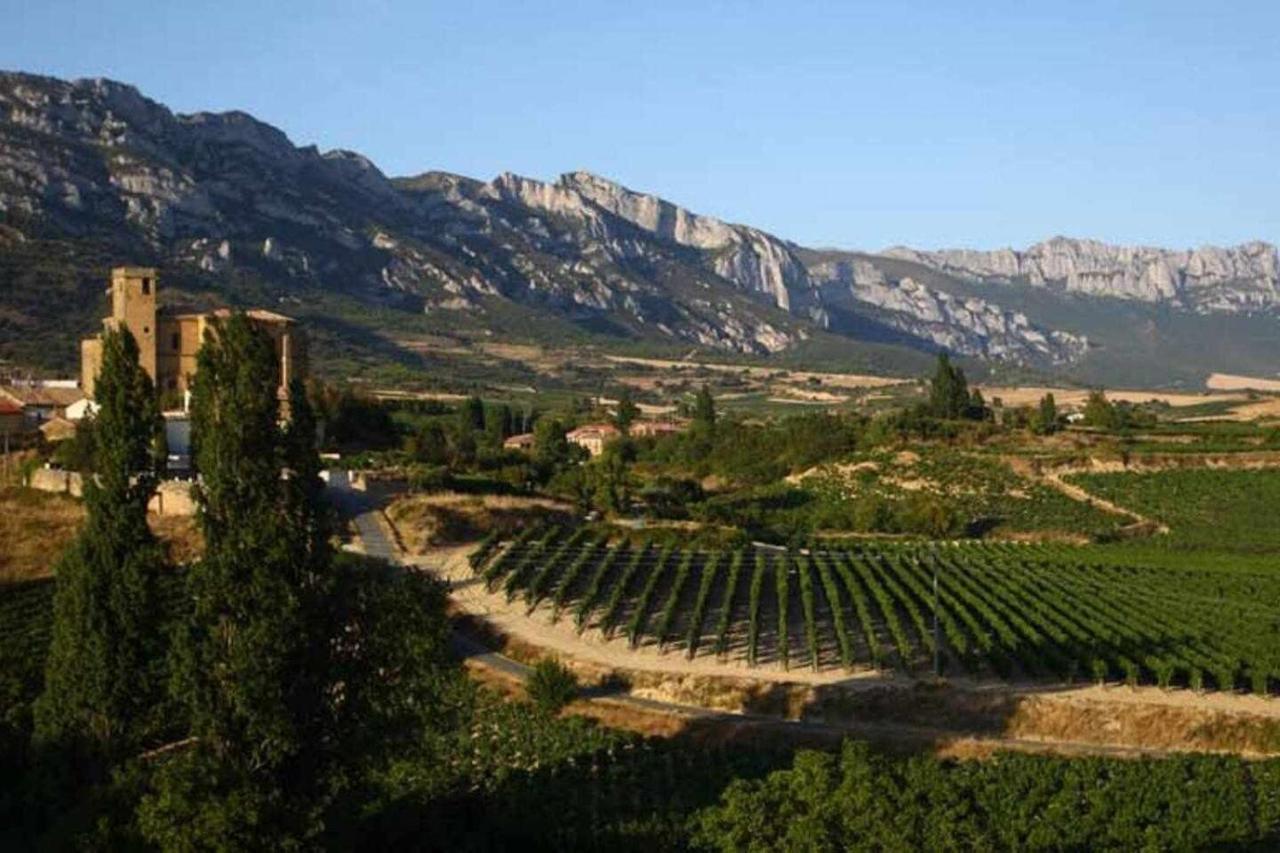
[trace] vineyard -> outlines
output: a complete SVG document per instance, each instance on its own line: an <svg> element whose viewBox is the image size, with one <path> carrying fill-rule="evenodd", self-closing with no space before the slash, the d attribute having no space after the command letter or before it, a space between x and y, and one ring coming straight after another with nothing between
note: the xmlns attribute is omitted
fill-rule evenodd
<svg viewBox="0 0 1280 853"><path fill-rule="evenodd" d="M614 543L590 529L536 524L508 543L489 541L472 556L472 568L494 594L554 621L570 618L579 632L597 628L607 638L687 656L711 655L753 666L929 674L935 665L947 676L1059 682L1088 681L1280 693L1280 573L1252 567L1232 569L1145 558L1122 551L1055 544L971 543L944 546L925 543L867 543L836 549L710 551Z"/></svg>
<svg viewBox="0 0 1280 853"><path fill-rule="evenodd" d="M1275 523L1276 506L1280 506L1280 470L1221 470L1198 468L1148 472L1104 473L1074 475L1068 479L1096 495L1134 510L1165 524L1171 529L1171 536L1161 538L1167 547L1213 551L1228 551L1243 554L1274 554L1280 547L1280 528Z"/></svg>

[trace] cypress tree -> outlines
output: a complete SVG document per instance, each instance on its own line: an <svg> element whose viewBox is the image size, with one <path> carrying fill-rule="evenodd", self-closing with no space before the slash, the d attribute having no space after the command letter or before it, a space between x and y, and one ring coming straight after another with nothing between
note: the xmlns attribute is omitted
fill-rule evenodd
<svg viewBox="0 0 1280 853"><path fill-rule="evenodd" d="M628 434L631 426L639 416L640 411L633 398L630 387L624 386L620 394L614 419L614 424L621 433Z"/></svg>
<svg viewBox="0 0 1280 853"><path fill-rule="evenodd" d="M485 428L485 408L481 399L475 394L466 399L458 411L458 424L460 432L467 433L482 432Z"/></svg>
<svg viewBox="0 0 1280 853"><path fill-rule="evenodd" d="M704 384L697 394L694 405L692 429L696 433L710 437L714 434L716 425L717 415L713 398L708 387Z"/></svg>
<svg viewBox="0 0 1280 853"><path fill-rule="evenodd" d="M938 356L935 372L931 382L929 410L933 416L946 419L957 419L964 415L970 404L970 396L966 378L962 369L952 365L946 352L941 352Z"/></svg>
<svg viewBox="0 0 1280 853"><path fill-rule="evenodd" d="M147 525L147 506L155 488L153 447L162 423L152 381L139 364L137 344L130 332L124 328L104 333L101 370L96 379L95 394L98 410L92 424L92 456L82 473L86 518L83 528L57 566L52 639L47 661L44 691L35 705L36 742L71 750L80 780L87 781L111 762L136 750L148 731L149 716L161 692L157 670L161 656L161 635L156 620L156 579L163 566L163 553Z"/></svg>

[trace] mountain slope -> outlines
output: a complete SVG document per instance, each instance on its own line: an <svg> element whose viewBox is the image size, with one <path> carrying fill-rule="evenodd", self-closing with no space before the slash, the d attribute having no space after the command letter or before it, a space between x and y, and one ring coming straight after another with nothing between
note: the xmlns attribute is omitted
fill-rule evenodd
<svg viewBox="0 0 1280 853"><path fill-rule="evenodd" d="M537 339L583 336L593 341L707 349L758 355L799 353L814 348L847 353L850 362L917 370L923 353L942 347L975 359L1065 373L1088 381L1166 371L1182 381L1213 369L1253 370L1271 358L1280 304L1275 248L1265 244L1187 252L1124 248L1057 238L1023 252L921 252L896 247L879 255L804 248L749 226L725 223L588 173L572 171L549 183L506 173L488 182L442 172L392 180L360 154L295 146L278 130L243 113L176 115L129 86L105 80L64 81L21 74L0 75L0 356L65 368L74 359L73 338L97 323L104 268L118 261L161 265L172 301L202 304L217 301L275 303L315 324L325 345L414 362L406 340L441 329ZM1223 348L1181 345L1175 337L1236 327L1248 335ZM1138 324L1117 329L1109 303L1122 303ZM1156 328L1148 340L1131 334L1149 321Z"/></svg>

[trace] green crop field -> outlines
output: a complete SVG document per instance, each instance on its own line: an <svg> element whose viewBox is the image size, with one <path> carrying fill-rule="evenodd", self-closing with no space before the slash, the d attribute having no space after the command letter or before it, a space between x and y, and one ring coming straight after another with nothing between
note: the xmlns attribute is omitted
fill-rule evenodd
<svg viewBox="0 0 1280 853"><path fill-rule="evenodd" d="M629 544L611 545L580 530L543 526L529 529L505 547L491 548L472 566L489 587L557 619L571 611L578 631L598 626L606 636L626 636L632 646L653 645L690 656L713 655L751 665L807 666L819 670L875 669L921 675L931 672L935 655L944 674L986 679L1117 682L1265 693L1280 692L1280 573L1248 560L1237 568L1109 548L1001 543L865 543L843 549L706 551Z"/></svg>
<svg viewBox="0 0 1280 853"><path fill-rule="evenodd" d="M933 497L952 511L964 529L976 532L998 531L1007 533L1052 532L1089 535L1106 531L1123 524L1125 520L1067 496L1037 480L1017 474L1004 461L987 455L923 446L910 453L876 451L853 455L838 465L822 466L806 474L801 484L834 511L857 514L860 503L865 509L871 501L891 509L921 497Z"/></svg>
<svg viewBox="0 0 1280 853"><path fill-rule="evenodd" d="M1170 528L1170 534L1151 541L1171 548L1255 554L1280 552L1280 527L1275 520L1280 506L1280 470L1218 470L1197 468L1161 471L1074 475L1068 479L1092 493L1161 522Z"/></svg>

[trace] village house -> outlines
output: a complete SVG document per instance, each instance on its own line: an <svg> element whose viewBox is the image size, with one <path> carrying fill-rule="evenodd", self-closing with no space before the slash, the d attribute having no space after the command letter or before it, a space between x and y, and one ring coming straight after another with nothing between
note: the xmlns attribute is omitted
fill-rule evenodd
<svg viewBox="0 0 1280 853"><path fill-rule="evenodd" d="M0 435L11 436L24 432L28 429L23 407L4 396L0 396Z"/></svg>
<svg viewBox="0 0 1280 853"><path fill-rule="evenodd" d="M504 440L503 445L505 449L527 451L531 450L534 444L534 435L531 433L521 433L523 434L512 435Z"/></svg>
<svg viewBox="0 0 1280 853"><path fill-rule="evenodd" d="M640 420L631 424L629 428L629 435L636 437L657 437L680 433L687 429L687 423L664 420Z"/></svg>
<svg viewBox="0 0 1280 853"><path fill-rule="evenodd" d="M67 417L67 410L83 399L84 393L73 384L69 386L36 382L23 383L0 386L0 400L6 401L10 406L16 406L22 411L26 424L26 429L33 430L38 429L45 421Z"/></svg>
<svg viewBox="0 0 1280 853"><path fill-rule="evenodd" d="M611 424L605 423L596 423L583 425L567 433L566 438L569 442L587 450L591 456L597 456L602 453L606 445L620 435L618 429Z"/></svg>

